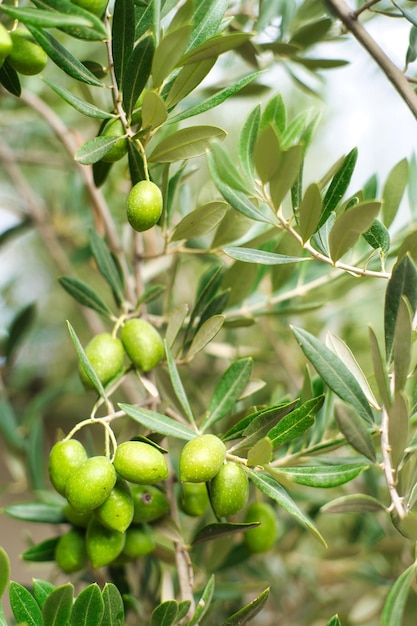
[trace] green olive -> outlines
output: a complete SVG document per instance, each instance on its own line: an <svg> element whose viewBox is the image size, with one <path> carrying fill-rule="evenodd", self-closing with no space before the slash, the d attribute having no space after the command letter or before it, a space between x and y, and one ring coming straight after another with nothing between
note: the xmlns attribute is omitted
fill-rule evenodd
<svg viewBox="0 0 417 626"><path fill-rule="evenodd" d="M116 482L116 474L114 466L106 456L96 456L90 458L73 473L66 483L65 494L68 501L75 510L83 512L91 511L97 508L106 500L113 488Z"/></svg>
<svg viewBox="0 0 417 626"><path fill-rule="evenodd" d="M49 475L53 486L60 495L65 495L65 489L67 482L70 477L87 459L87 453L83 445L78 440L70 439L69 440L57 442L52 448L49 457Z"/></svg>
<svg viewBox="0 0 417 626"><path fill-rule="evenodd" d="M151 485L161 481L168 477L168 467L164 456L158 449L151 445L140 441L129 441L121 444L117 447L114 459L114 466L118 474L125 479L133 483Z"/></svg>
<svg viewBox="0 0 417 626"><path fill-rule="evenodd" d="M120 532L116 530L111 530L101 525L94 515L91 519L87 528L86 539L86 544L88 556L94 568L99 568L109 564L119 556L124 547L126 537L125 533Z"/></svg>
<svg viewBox="0 0 417 626"><path fill-rule="evenodd" d="M20 74L27 75L34 75L40 73L46 66L48 57L46 53L40 45L35 40L29 31L24 28L18 28L10 32L12 43L12 47L7 58L9 65Z"/></svg>
<svg viewBox="0 0 417 626"><path fill-rule="evenodd" d="M131 559L142 557L152 552L155 548L155 543L152 528L146 524L144 524L137 526L130 526L126 532L126 537L123 554Z"/></svg>
<svg viewBox="0 0 417 626"><path fill-rule="evenodd" d="M0 23L0 67L2 66L5 59L9 54L12 48L12 40L10 35L4 25Z"/></svg>
<svg viewBox="0 0 417 626"><path fill-rule="evenodd" d="M92 338L85 348L85 353L94 369L100 381L104 385L117 375L122 368L124 360L125 354L122 342L118 338L114 337L109 333L100 333ZM79 373L82 381L87 388L92 388L94 387L87 374L82 364L80 362Z"/></svg>
<svg viewBox="0 0 417 626"><path fill-rule="evenodd" d="M162 194L159 188L154 182L143 180L134 185L129 194L127 200L127 219L134 230L141 232L148 230L156 224L161 216L163 205L163 201Z"/></svg>
<svg viewBox="0 0 417 626"><path fill-rule="evenodd" d="M180 505L182 510L188 515L194 517L199 517L204 514L209 504L209 500L206 483L183 483L181 487L181 492Z"/></svg>
<svg viewBox="0 0 417 626"><path fill-rule="evenodd" d="M226 453L226 448L223 442L216 435L210 434L202 434L187 442L181 452L179 463L180 480L184 482L206 482L212 479L218 473L224 462Z"/></svg>
<svg viewBox="0 0 417 626"><path fill-rule="evenodd" d="M159 333L150 323L143 319L135 318L127 321L121 329L121 340L127 354L135 366L139 367L142 371L147 372L154 368L160 362L164 355L164 345L161 337Z"/></svg>
<svg viewBox="0 0 417 626"><path fill-rule="evenodd" d="M108 4L108 0L72 0L73 3L90 12L100 17L102 16Z"/></svg>
<svg viewBox="0 0 417 626"><path fill-rule="evenodd" d="M81 528L86 528L91 517L92 513L91 511L77 511L71 506L69 502L66 502L63 508L63 512L68 522L72 524L73 526Z"/></svg>
<svg viewBox="0 0 417 626"><path fill-rule="evenodd" d="M210 484L210 496L213 509L217 517L221 517L234 515L240 511L247 503L249 495L249 484L247 476L243 468L239 465L233 462L228 462L223 465L218 473L212 480Z"/></svg>
<svg viewBox="0 0 417 626"><path fill-rule="evenodd" d="M79 571L87 565L87 557L86 544L84 534L77 529L71 528L69 531L60 537L55 548L55 560L60 569L66 573L71 573Z"/></svg>
<svg viewBox="0 0 417 626"><path fill-rule="evenodd" d="M94 511L97 518L102 525L112 530L123 532L128 528L132 521L133 517L133 500L130 488L127 482L123 478L118 478L116 483L106 500Z"/></svg>
<svg viewBox="0 0 417 626"><path fill-rule="evenodd" d="M108 152L103 156L101 160L107 163L112 163L118 161L126 155L128 147L128 142L125 129L120 119L111 119L105 124L100 136L105 137L120 137L120 139L114 143Z"/></svg>
<svg viewBox="0 0 417 626"><path fill-rule="evenodd" d="M253 502L248 508L244 521L248 523L260 522L260 525L244 532L244 542L246 546L251 553L259 553L268 551L273 545L277 536L277 530L275 510L271 505L265 502Z"/></svg>
<svg viewBox="0 0 417 626"><path fill-rule="evenodd" d="M134 508L133 522L137 524L147 522L151 522L163 516L169 511L170 507L169 502L165 494L158 487L150 485L134 485L132 488L132 493Z"/></svg>

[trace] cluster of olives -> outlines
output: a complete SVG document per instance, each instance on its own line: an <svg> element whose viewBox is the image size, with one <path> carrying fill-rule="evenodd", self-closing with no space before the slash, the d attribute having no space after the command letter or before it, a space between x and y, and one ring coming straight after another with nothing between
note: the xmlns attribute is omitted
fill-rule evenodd
<svg viewBox="0 0 417 626"><path fill-rule="evenodd" d="M57 492L66 498L64 512L71 528L58 539L55 552L55 559L59 567L68 574L84 568L89 561L95 569L109 564L124 563L150 553L155 549L155 541L151 523L168 512L169 504L164 492L156 485L168 477L168 467L165 458L159 449L148 443L140 441L127 441L117 447L113 462L106 456L88 457L84 446L76 438L57 442L52 448L49 459L49 474L52 483Z"/></svg>
<svg viewBox="0 0 417 626"><path fill-rule="evenodd" d="M24 75L34 75L39 73L45 68L47 61L47 54L43 49L35 40L27 29L22 27L17 28L9 32L1 23L0 26L0 68L6 59L9 65L17 72Z"/></svg>
<svg viewBox="0 0 417 626"><path fill-rule="evenodd" d="M145 372L150 371L160 362L164 355L164 347L162 339L158 331L146 319L134 318L125 322L121 329L120 339L107 332L101 333L93 337L85 348L85 352L101 383L105 385L120 373L123 367L126 353L134 366ZM82 364L79 365L79 374L85 386L91 388L92 384Z"/></svg>

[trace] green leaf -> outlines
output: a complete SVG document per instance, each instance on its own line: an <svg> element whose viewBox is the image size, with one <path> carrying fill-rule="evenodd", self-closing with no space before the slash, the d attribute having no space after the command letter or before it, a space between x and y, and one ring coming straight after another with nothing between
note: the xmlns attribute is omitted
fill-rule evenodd
<svg viewBox="0 0 417 626"><path fill-rule="evenodd" d="M260 121L260 131L270 124L277 132L279 137L284 133L286 126L286 117L287 117L285 104L282 95L279 93L275 95L267 102Z"/></svg>
<svg viewBox="0 0 417 626"><path fill-rule="evenodd" d="M45 523L57 524L66 521L63 511L62 505L58 504L35 502L28 502L26 503L9 505L3 508L3 512L13 518L30 522Z"/></svg>
<svg viewBox="0 0 417 626"><path fill-rule="evenodd" d="M389 419L388 424L388 436L390 447L390 455L394 468L398 467L408 443L409 421L409 411L406 397L401 393L397 393L392 404L388 410Z"/></svg>
<svg viewBox="0 0 417 626"><path fill-rule="evenodd" d="M81 164L86 165L91 165L101 160L120 138L115 136L98 136L85 142L77 151L74 158Z"/></svg>
<svg viewBox="0 0 417 626"><path fill-rule="evenodd" d="M264 184L268 183L279 170L282 157L282 153L278 135L273 124L271 122L263 128L257 137L253 150L253 160L257 171L261 180Z"/></svg>
<svg viewBox="0 0 417 626"><path fill-rule="evenodd" d="M106 393L102 384L99 378L89 360L72 326L68 320L67 324L71 338L75 347L81 364L85 371L87 376L100 396L104 399L106 399Z"/></svg>
<svg viewBox="0 0 417 626"><path fill-rule="evenodd" d="M196 602L196 608L194 614L189 622L189 626L194 626L200 622L209 609L211 605L211 601L213 597L215 585L215 579L214 574L211 574L204 589L198 602Z"/></svg>
<svg viewBox="0 0 417 626"><path fill-rule="evenodd" d="M293 327L292 329L299 344L304 353L316 369L320 376L330 389L344 401L349 404L366 420L372 423L374 421L373 414L368 401L360 386L350 371L336 355L317 340L313 335L302 329Z"/></svg>
<svg viewBox="0 0 417 626"><path fill-rule="evenodd" d="M188 109L169 119L169 123L177 123L184 120L207 111L218 106L241 90L263 73L265 71L258 71L248 74L231 85L223 89L218 91L211 97L204 99L204 101Z"/></svg>
<svg viewBox="0 0 417 626"><path fill-rule="evenodd" d="M67 15L60 13L47 10L19 7L6 6L2 4L0 10L7 15L27 25L43 28L56 28L68 26L80 26L88 28L93 26L93 22L84 16L76 15Z"/></svg>
<svg viewBox="0 0 417 626"><path fill-rule="evenodd" d="M253 186L255 178L254 177L254 162L253 157L260 121L260 105L257 105L248 116L245 121L240 132L239 139L239 149L240 163L243 170L251 185Z"/></svg>
<svg viewBox="0 0 417 626"><path fill-rule="evenodd" d="M404 158L392 168L389 173L383 188L382 197L383 201L382 206L382 218L383 222L387 228L391 225L398 211L408 180L408 164L407 159Z"/></svg>
<svg viewBox="0 0 417 626"><path fill-rule="evenodd" d="M228 414L239 398L248 383L250 379L253 367L253 358L242 358L232 363L227 369L222 376L214 391L209 404L207 417L203 424L203 430L206 430L223 417Z"/></svg>
<svg viewBox="0 0 417 626"><path fill-rule="evenodd" d="M33 0L33 3L40 9L46 9L62 14L83 18L89 22L90 26L64 26L59 28L73 37L90 41L105 41L108 35L107 31L103 22L100 18L89 11L75 4L69 0Z"/></svg>
<svg viewBox="0 0 417 626"><path fill-rule="evenodd" d="M12 611L14 616L18 623L23 623L27 626L43 626L42 612L36 601L27 589L15 581L11 581L9 588L9 598Z"/></svg>
<svg viewBox="0 0 417 626"><path fill-rule="evenodd" d="M60 537L54 537L54 538L45 540L29 548L23 552L21 556L23 560L33 562L43 562L54 561L55 557L55 549Z"/></svg>
<svg viewBox="0 0 417 626"><path fill-rule="evenodd" d="M121 594L115 584L108 582L104 586L102 592L102 596L104 604L104 612L100 626L124 626L124 606Z"/></svg>
<svg viewBox="0 0 417 626"><path fill-rule="evenodd" d="M361 235L369 229L378 214L381 207L381 202L374 202L364 201L349 209L337 218L329 234L329 249L331 258L335 262L339 259L355 245Z"/></svg>
<svg viewBox="0 0 417 626"><path fill-rule="evenodd" d="M146 177L144 167L143 157L135 142L130 140L128 143L128 155L129 171L132 184L133 185L142 180L145 180Z"/></svg>
<svg viewBox="0 0 417 626"><path fill-rule="evenodd" d="M97 265L98 269L111 288L117 305L121 305L124 300L124 290L122 281L117 267L113 257L103 238L99 236L95 230L90 230L90 245L92 253Z"/></svg>
<svg viewBox="0 0 417 626"><path fill-rule="evenodd" d="M188 40L192 29L192 25L186 24L173 31L169 32L162 38L155 51L152 66L152 75L154 88L158 88L179 62L187 46Z"/></svg>
<svg viewBox="0 0 417 626"><path fill-rule="evenodd" d="M54 63L63 71L68 75L77 80L86 84L99 87L103 86L100 80L97 79L92 72L74 56L52 36L44 31L33 27L28 27L34 37Z"/></svg>
<svg viewBox="0 0 417 626"><path fill-rule="evenodd" d="M192 340L190 347L187 352L187 360L191 360L199 352L204 349L206 345L210 343L219 332L223 326L226 318L222 315L214 315L206 320L204 322L199 328Z"/></svg>
<svg viewBox="0 0 417 626"><path fill-rule="evenodd" d="M225 433L222 438L225 441L236 439L244 436L249 437L256 435L258 439L262 437L271 430L274 425L281 420L296 407L299 401L294 399L294 401L281 403L268 408L259 410L246 416L240 420Z"/></svg>
<svg viewBox="0 0 417 626"><path fill-rule="evenodd" d="M59 587L58 587L49 595L45 601L42 612L44 621L44 626L66 626L69 622L73 604L74 587L71 583L67 583Z"/></svg>
<svg viewBox="0 0 417 626"><path fill-rule="evenodd" d="M276 210L279 210L284 199L294 183L301 166L303 157L303 145L294 145L281 153L279 169L274 175L270 181L270 193L273 204Z"/></svg>
<svg viewBox="0 0 417 626"><path fill-rule="evenodd" d="M180 160L193 158L204 154L214 139L223 140L227 134L223 129L213 126L197 126L180 129L169 136L161 140L152 152L148 159L151 162L170 163Z"/></svg>
<svg viewBox="0 0 417 626"><path fill-rule="evenodd" d="M151 73L153 54L154 56L154 41L152 36L148 35L139 41L133 50L126 64L126 68L123 77L122 91L123 97L123 106L129 119L131 114L140 95L145 87Z"/></svg>
<svg viewBox="0 0 417 626"><path fill-rule="evenodd" d="M346 191L348 187L356 164L358 153L357 148L354 148L343 160L343 162L334 176L323 200L323 207L321 217L318 226L318 230L322 227L330 216L331 213L335 210Z"/></svg>
<svg viewBox="0 0 417 626"><path fill-rule="evenodd" d="M247 471L250 479L258 489L268 497L275 501L285 510L291 515L300 523L304 525L312 532L313 536L326 546L326 542L312 521L307 515L303 513L292 499L286 490L268 473L248 468Z"/></svg>
<svg viewBox="0 0 417 626"><path fill-rule="evenodd" d="M100 297L87 284L80 280L72 277L64 276L58 279L59 282L64 289L77 301L83 305L92 309L109 319L114 319L113 313Z"/></svg>
<svg viewBox="0 0 417 626"><path fill-rule="evenodd" d="M203 236L212 231L218 225L225 215L229 205L223 201L212 201L199 207L195 210L188 214L177 224L171 237L170 241L178 241L184 239L191 239Z"/></svg>
<svg viewBox="0 0 417 626"><path fill-rule="evenodd" d="M229 5L228 0L194 0L193 11L194 28L190 38L188 48L190 49L197 46L202 42L216 34L224 18L225 13Z"/></svg>
<svg viewBox="0 0 417 626"><path fill-rule="evenodd" d="M338 615L334 615L327 623L326 626L342 626Z"/></svg>
<svg viewBox="0 0 417 626"><path fill-rule="evenodd" d="M171 349L177 337L183 326L189 310L187 303L183 305L178 307L169 313L168 323L165 334L165 340Z"/></svg>
<svg viewBox="0 0 417 626"><path fill-rule="evenodd" d="M54 590L56 586L50 582L39 579L33 579L33 594L38 604L42 609L46 601L49 596Z"/></svg>
<svg viewBox="0 0 417 626"><path fill-rule="evenodd" d="M224 248L224 253L236 260L251 263L263 265L279 265L302 262L311 260L310 257L297 257L284 255L265 251L242 247L243 248L237 247L229 246Z"/></svg>
<svg viewBox="0 0 417 626"><path fill-rule="evenodd" d="M385 298L384 323L386 359L389 363L392 358L392 354L393 344L396 322L401 301L404 295L408 299L413 315L417 307L417 271L415 266L408 256L405 256L393 269L391 277L388 281Z"/></svg>
<svg viewBox="0 0 417 626"><path fill-rule="evenodd" d="M409 592L411 583L415 577L416 566L415 562L401 574L391 587L385 602L381 617L381 626L397 626L401 624L404 613L406 602Z"/></svg>
<svg viewBox="0 0 417 626"><path fill-rule="evenodd" d="M250 33L240 32L236 32L229 34L221 34L206 40L204 42L190 50L179 59L177 65L181 66L205 60L209 58L216 58L222 54L238 47L245 43L250 39L251 35Z"/></svg>
<svg viewBox="0 0 417 626"><path fill-rule="evenodd" d="M76 110L86 116L98 119L108 119L113 117L111 113L105 112L75 95L72 92L49 80L44 78L44 82L58 95L71 106Z"/></svg>
<svg viewBox="0 0 417 626"><path fill-rule="evenodd" d="M209 524L198 531L192 542L193 546L209 541L233 534L238 533L258 525L257 523L253 523L223 522Z"/></svg>
<svg viewBox="0 0 417 626"><path fill-rule="evenodd" d="M374 249L379 249L385 254L389 251L391 243L390 235L388 230L380 220L375 219L373 223L369 229L362 235L369 245Z"/></svg>
<svg viewBox="0 0 417 626"><path fill-rule="evenodd" d="M167 600L156 606L152 612L151 619L151 626L174 626L177 624L178 606L178 602L175 600Z"/></svg>
<svg viewBox="0 0 417 626"><path fill-rule="evenodd" d="M2 597L7 588L9 583L10 573L10 561L8 556L4 548L0 546L0 598Z"/></svg>
<svg viewBox="0 0 417 626"><path fill-rule="evenodd" d="M142 124L143 128L155 129L163 124L167 117L167 112L165 104L160 95L154 91L147 91L144 95L142 105Z"/></svg>
<svg viewBox="0 0 417 626"><path fill-rule="evenodd" d="M172 109L199 85L209 73L215 63L215 59L208 59L203 61L185 66L176 76L169 89L165 102L167 109Z"/></svg>
<svg viewBox="0 0 417 626"><path fill-rule="evenodd" d="M352 447L358 452L373 462L376 462L376 453L371 434L368 429L362 418L354 412L343 411L341 407L336 407L335 416L337 423L341 432Z"/></svg>
<svg viewBox="0 0 417 626"><path fill-rule="evenodd" d="M18 74L9 64L6 59L0 69L0 82L6 90L16 97L20 97L21 93L21 86L20 79Z"/></svg>
<svg viewBox="0 0 417 626"><path fill-rule="evenodd" d="M11 361L12 356L21 343L25 335L30 329L35 319L36 311L36 307L32 302L19 310L14 317L8 329L8 335L3 348L7 361Z"/></svg>
<svg viewBox="0 0 417 626"><path fill-rule="evenodd" d="M369 466L359 463L350 463L330 466L322 465L317 466L291 467L282 467L271 470L277 478L282 474L289 478L294 482L301 485L318 488L329 488L336 487L351 481L359 475L362 471L367 470Z"/></svg>
<svg viewBox="0 0 417 626"><path fill-rule="evenodd" d="M74 603L71 616L71 626L100 626L104 612L104 602L97 582L89 585L80 592Z"/></svg>
<svg viewBox="0 0 417 626"><path fill-rule="evenodd" d="M23 436L23 434L20 430L18 419L12 406L4 397L0 396L0 413L1 417L0 422L0 431L4 437L8 445L17 450L22 451L26 450L26 441Z"/></svg>
<svg viewBox="0 0 417 626"><path fill-rule="evenodd" d="M357 513L361 514L366 513L377 513L382 511L386 512L386 508L380 501L373 497L365 494L350 494L335 499L321 507L321 511L324 513L336 514Z"/></svg>
<svg viewBox="0 0 417 626"><path fill-rule="evenodd" d="M273 447L277 447L294 439L300 436L313 425L316 416L323 404L324 400L324 395L320 395L307 401L282 418L268 433L268 437L272 440Z"/></svg>
<svg viewBox="0 0 417 626"><path fill-rule="evenodd" d="M133 0L116 0L114 4L112 23L112 37L111 41L115 75L118 86L121 87L123 83L123 79L128 61L133 50L135 38L135 6Z"/></svg>
<svg viewBox="0 0 417 626"><path fill-rule="evenodd" d="M302 25L293 33L289 43L306 48L324 39L332 25L332 19L328 17L321 17L317 20L314 20Z"/></svg>
<svg viewBox="0 0 417 626"><path fill-rule="evenodd" d="M250 191L250 187L248 190L248 184L235 164L235 161L223 144L214 142L211 148L211 153L216 164L216 169L218 172L222 171L222 178L225 183L234 188L248 194Z"/></svg>
<svg viewBox="0 0 417 626"><path fill-rule="evenodd" d="M263 608L269 597L270 588L267 588L254 600L242 608L227 619L223 622L222 626L240 626L245 624L260 612Z"/></svg>
<svg viewBox="0 0 417 626"><path fill-rule="evenodd" d="M312 183L306 190L299 208L299 218L300 232L303 242L303 243L307 242L316 231L317 231L321 213L322 213L322 200L320 190L316 183Z"/></svg>
<svg viewBox="0 0 417 626"><path fill-rule="evenodd" d="M150 430L167 436L171 436L179 439L187 441L193 439L197 433L186 426L167 416L150 410L143 407L139 407L122 403L118 405L127 415Z"/></svg>
<svg viewBox="0 0 417 626"><path fill-rule="evenodd" d="M249 449L247 457L247 465L250 467L263 466L267 465L271 462L273 454L273 446L271 440L267 437L263 437L257 441L253 447Z"/></svg>
<svg viewBox="0 0 417 626"><path fill-rule="evenodd" d="M382 404L388 407L391 401L390 397L390 386L385 365L382 358L377 338L373 329L369 327L370 348L372 360L375 379L379 393L381 398Z"/></svg>
<svg viewBox="0 0 417 626"><path fill-rule="evenodd" d="M412 339L412 321L407 299L402 297L399 304L394 332L392 352L394 369L394 389L395 393L399 393L404 387L407 381L410 367Z"/></svg>
<svg viewBox="0 0 417 626"><path fill-rule="evenodd" d="M165 352L167 359L168 369L172 386L175 394L186 416L191 424L195 424L193 413L185 390L180 377L178 369L169 346L165 343Z"/></svg>

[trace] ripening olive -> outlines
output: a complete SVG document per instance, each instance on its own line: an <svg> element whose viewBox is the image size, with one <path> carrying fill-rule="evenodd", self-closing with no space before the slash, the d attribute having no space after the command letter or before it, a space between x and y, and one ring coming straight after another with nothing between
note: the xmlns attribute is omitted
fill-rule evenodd
<svg viewBox="0 0 417 626"><path fill-rule="evenodd" d="M121 444L117 447L114 459L114 466L118 474L125 479L133 483L149 485L162 481L168 477L168 467L164 455L156 448L152 445L139 441L128 441Z"/></svg>
<svg viewBox="0 0 417 626"><path fill-rule="evenodd" d="M161 216L163 205L163 199L162 194L159 188L154 182L143 180L134 185L129 194L127 200L127 219L134 230L141 232L148 230L156 224Z"/></svg>
<svg viewBox="0 0 417 626"><path fill-rule="evenodd" d="M65 493L67 499L72 507L78 511L91 511L97 508L106 500L113 488L116 482L116 472L114 466L106 456L96 456L90 458L71 475L66 484Z"/></svg>
<svg viewBox="0 0 417 626"><path fill-rule="evenodd" d="M87 453L80 441L73 439L57 442L52 448L49 457L49 475L53 486L60 495L65 495L65 487L67 482L70 477L87 459Z"/></svg>
<svg viewBox="0 0 417 626"><path fill-rule="evenodd" d="M155 548L155 543L152 528L146 524L143 524L138 526L130 526L127 530L125 544L123 550L123 555L133 559L144 556L152 552Z"/></svg>
<svg viewBox="0 0 417 626"><path fill-rule="evenodd" d="M169 502L165 494L158 487L150 485L134 485L132 488L132 494L134 507L133 522L137 524L147 522L151 522L163 516L169 511L170 507Z"/></svg>
<svg viewBox="0 0 417 626"><path fill-rule="evenodd" d="M82 569L86 566L88 558L87 557L86 544L84 534L77 529L71 528L68 532L61 536L58 541L55 548L55 560L60 569L66 573L71 573L76 572Z"/></svg>
<svg viewBox="0 0 417 626"><path fill-rule="evenodd" d="M123 479L119 477L115 485L107 498L94 512L97 518L102 525L112 530L123 532L128 528L132 521L133 517L133 500L129 484Z"/></svg>
<svg viewBox="0 0 417 626"><path fill-rule="evenodd" d="M179 463L180 480L184 482L206 482L212 479L218 473L224 462L226 453L226 448L223 442L216 435L210 434L202 434L187 442L181 452Z"/></svg>
<svg viewBox="0 0 417 626"><path fill-rule="evenodd" d="M94 369L100 381L104 385L110 381L122 368L125 354L122 342L117 338L106 332L94 336L87 345L85 349L85 353ZM94 387L88 376L86 370L80 362L79 369L79 373L82 381L87 388L92 388Z"/></svg>
<svg viewBox="0 0 417 626"><path fill-rule="evenodd" d="M101 160L107 163L112 163L121 159L127 152L128 142L127 144L126 132L122 122L119 118L115 119L111 119L105 124L100 136L105 137L120 137L120 139L114 143L108 152L103 156Z"/></svg>
<svg viewBox="0 0 417 626"><path fill-rule="evenodd" d="M9 65L16 71L24 75L34 75L40 73L46 66L48 57L46 53L40 45L35 40L29 31L24 28L18 28L11 31L10 35L12 42L12 47L7 58Z"/></svg>
<svg viewBox="0 0 417 626"><path fill-rule="evenodd" d="M255 553L267 552L275 542L277 535L277 531L275 511L271 505L265 502L253 502L248 508L244 521L248 523L257 522L261 524L244 532L244 542L250 552Z"/></svg>
<svg viewBox="0 0 417 626"><path fill-rule="evenodd" d="M206 510L209 504L209 500L206 483L183 483L181 489L180 507L188 515L194 517L200 517Z"/></svg>
<svg viewBox="0 0 417 626"><path fill-rule="evenodd" d="M98 568L109 564L120 555L124 547L126 537L125 534L116 530L111 530L101 525L94 515L91 519L87 528L86 539L87 554L94 568Z"/></svg>
<svg viewBox="0 0 417 626"><path fill-rule="evenodd" d="M142 371L147 372L154 368L160 362L164 355L164 347L162 339L158 331L147 321L139 318L127 320L121 330L121 340L127 354L135 366L139 367Z"/></svg>
<svg viewBox="0 0 417 626"><path fill-rule="evenodd" d="M247 503L249 495L249 485L247 476L243 468L239 465L233 462L227 462L221 468L218 473L212 480L210 484L210 496L213 509L217 517L229 516L238 513Z"/></svg>

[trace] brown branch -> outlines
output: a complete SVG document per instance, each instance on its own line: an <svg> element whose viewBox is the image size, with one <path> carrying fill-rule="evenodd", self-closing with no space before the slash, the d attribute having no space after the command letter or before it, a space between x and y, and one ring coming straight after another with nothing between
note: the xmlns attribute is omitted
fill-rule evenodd
<svg viewBox="0 0 417 626"><path fill-rule="evenodd" d="M326 0L326 3L332 13L336 14L348 31L352 34L378 65L404 101L407 105L414 116L417 120L417 95L411 86L408 80L403 73L390 59L370 35L358 19L357 12L353 11L344 0Z"/></svg>

